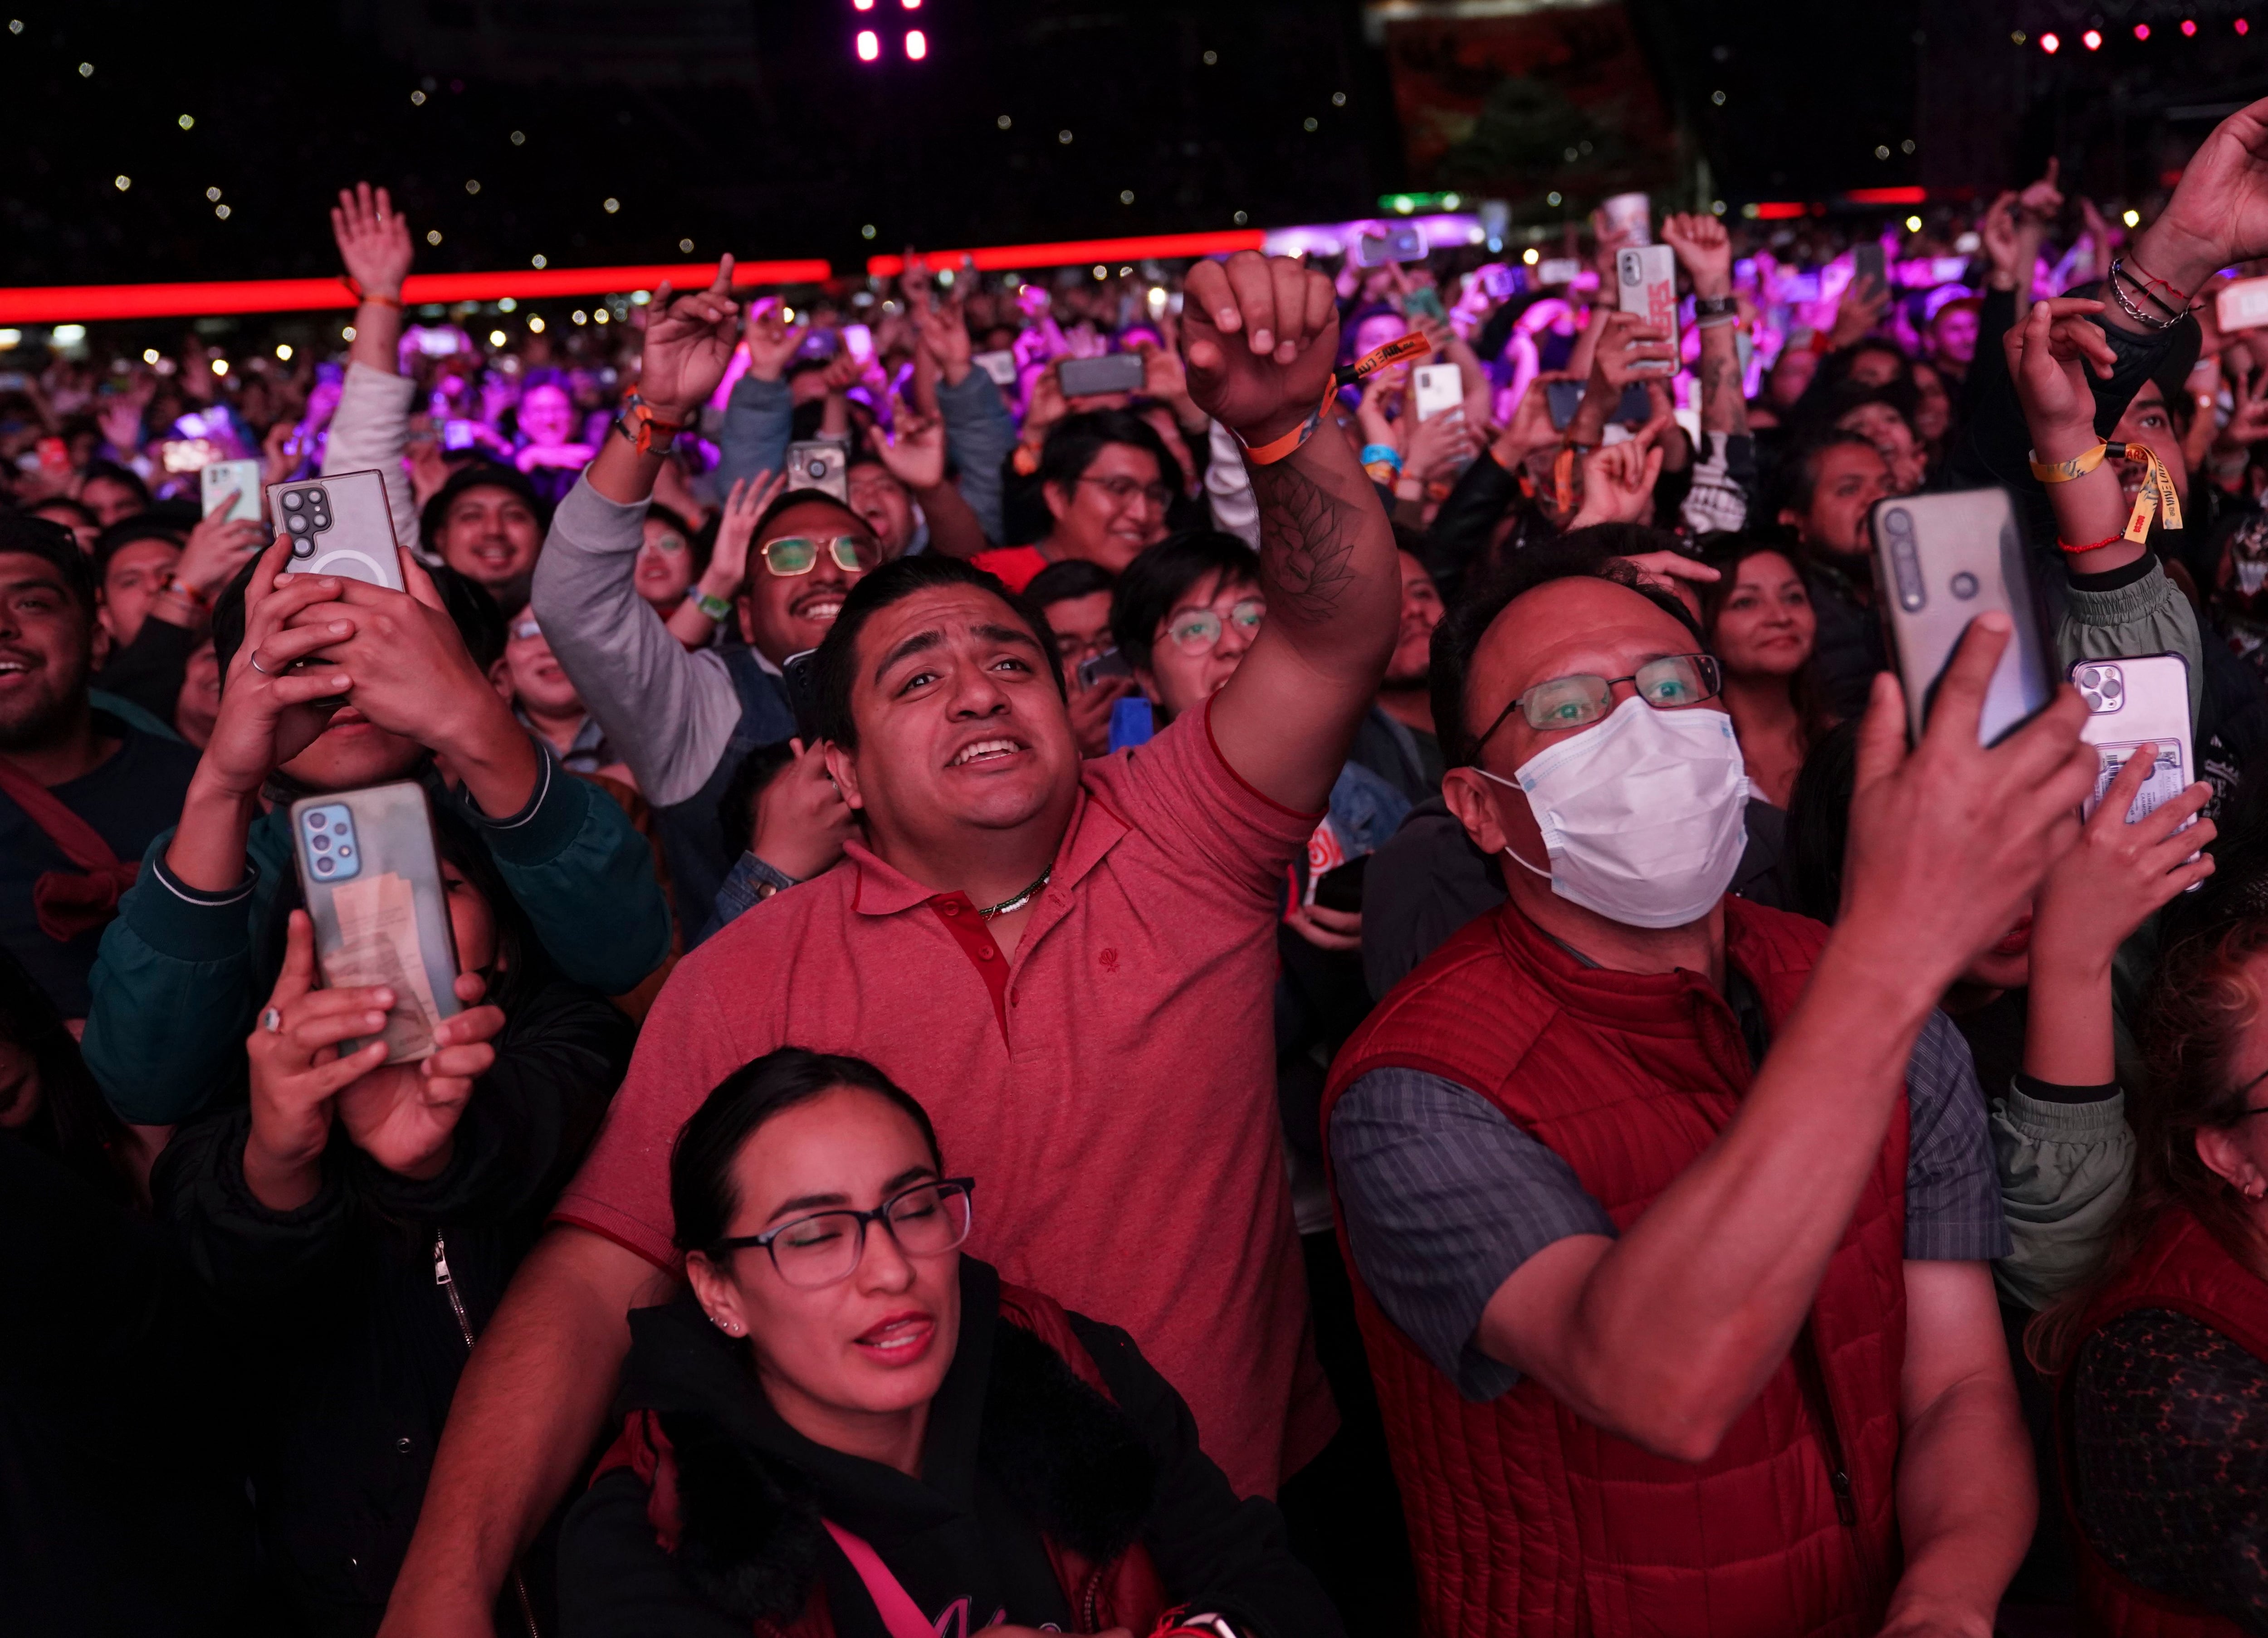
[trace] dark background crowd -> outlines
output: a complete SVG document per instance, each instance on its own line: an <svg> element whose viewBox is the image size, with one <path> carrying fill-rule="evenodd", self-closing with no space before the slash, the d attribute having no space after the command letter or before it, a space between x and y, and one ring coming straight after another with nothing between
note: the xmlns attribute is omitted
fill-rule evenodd
<svg viewBox="0 0 2268 1638"><path fill-rule="evenodd" d="M209 33L105 7L6 19L13 165L0 268L18 286L291 277L337 280L335 309L0 320L0 1200L16 1318L0 1356L0 1587L31 1630L94 1633L1026 1634L2268 1633L2268 121L2243 13L1884 11L1830 51L1819 18L1631 4L1467 26L1449 6L1167 8L1140 19L972 0L526 13L476 1ZM390 799L417 817L426 934L344 925L312 838ZM2002 601L1923 661L1894 540L1963 504L1951 597ZM328 482L399 547L372 576L296 571L283 510ZM421 302L418 274L620 263L681 271L621 291ZM1057 259L1037 240L1234 226L1266 251ZM836 275L787 286L736 274L733 257L821 255ZM1626 311L1635 252L1667 268L1666 311ZM1012 271L922 246L1019 243ZM2131 699L2154 738L2095 724Z"/></svg>

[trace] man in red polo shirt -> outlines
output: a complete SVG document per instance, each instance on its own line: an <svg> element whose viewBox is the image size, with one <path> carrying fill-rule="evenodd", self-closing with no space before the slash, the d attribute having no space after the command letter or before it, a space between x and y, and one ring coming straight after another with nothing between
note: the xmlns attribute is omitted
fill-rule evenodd
<svg viewBox="0 0 2268 1638"><path fill-rule="evenodd" d="M1293 262L1246 253L1190 275L1183 348L1197 401L1244 440L1262 511L1268 622L1228 684L1138 752L1082 764L1044 621L988 575L947 561L901 560L853 589L814 668L830 772L864 826L842 869L775 893L681 963L659 1000L597 1147L483 1336L458 1393L387 1632L482 1632L496 1590L599 1436L628 1340L626 1311L662 1298L678 1279L667 1198L667 1151L683 1120L730 1070L785 1042L868 1056L925 1102L953 1165L978 1179L976 1252L1081 1311L1127 1327L1191 1403L1204 1443L1242 1493L1268 1494L1329 1438L1333 1413L1305 1337L1305 1296L1280 1156L1270 1025L1278 882L1311 831L1393 646L1400 597L1395 545L1373 491L1344 438L1318 436L1338 330L1330 282ZM653 304L640 390L657 420L681 423L715 386L736 334L723 273L711 290ZM589 469L593 488L625 504L645 498L659 457L615 436Z"/></svg>

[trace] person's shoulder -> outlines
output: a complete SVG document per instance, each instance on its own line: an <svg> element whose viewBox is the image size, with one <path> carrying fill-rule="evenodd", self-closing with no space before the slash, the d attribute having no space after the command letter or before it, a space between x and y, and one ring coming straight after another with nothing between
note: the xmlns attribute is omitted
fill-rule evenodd
<svg viewBox="0 0 2268 1638"><path fill-rule="evenodd" d="M784 973L813 952L803 943L814 926L842 928L855 913L858 868L846 859L816 877L758 901L684 956L677 970L720 975L720 969L730 968L730 979L718 976L719 987L728 992L747 986L751 973Z"/></svg>

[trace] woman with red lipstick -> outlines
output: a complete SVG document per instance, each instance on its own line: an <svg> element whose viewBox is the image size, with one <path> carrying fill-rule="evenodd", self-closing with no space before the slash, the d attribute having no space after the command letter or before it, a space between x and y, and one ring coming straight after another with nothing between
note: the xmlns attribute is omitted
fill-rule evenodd
<svg viewBox="0 0 2268 1638"><path fill-rule="evenodd" d="M1815 670L1816 619L1804 581L1791 558L1774 540L1747 535L1720 536L1706 560L1719 572L1717 580L1699 584L1704 630L1722 669L1722 699L1731 716L1754 794L1777 807L1786 808L1796 776L1813 746L1833 726Z"/></svg>
<svg viewBox="0 0 2268 1638"><path fill-rule="evenodd" d="M572 1638L917 1638L985 1631L1002 1638L1052 1631L1208 1638L1333 1638L1343 1627L1321 1589L1288 1553L1273 1505L1237 1496L1199 1445L1187 1407L1121 1331L1071 1313L959 1252L972 1221L974 1180L946 1176L930 1120L918 1104L865 1061L784 1047L730 1076L683 1128L671 1157L671 1197L690 1288L671 1304L632 1312L624 1432L568 1519L562 1553L562 1627Z"/></svg>

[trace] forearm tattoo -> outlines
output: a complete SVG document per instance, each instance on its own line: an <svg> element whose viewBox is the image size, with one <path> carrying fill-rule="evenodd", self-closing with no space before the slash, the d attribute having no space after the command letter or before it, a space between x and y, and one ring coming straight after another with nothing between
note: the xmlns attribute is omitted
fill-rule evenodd
<svg viewBox="0 0 2268 1638"><path fill-rule="evenodd" d="M1258 503L1263 575L1271 609L1306 623L1330 619L1357 577L1353 562L1361 526L1359 507L1327 490L1289 459L1251 469L1251 480Z"/></svg>
<svg viewBox="0 0 2268 1638"><path fill-rule="evenodd" d="M1705 356L1701 362L1705 424L1721 419L1727 436L1745 435L1749 430L1736 353L1730 356Z"/></svg>

